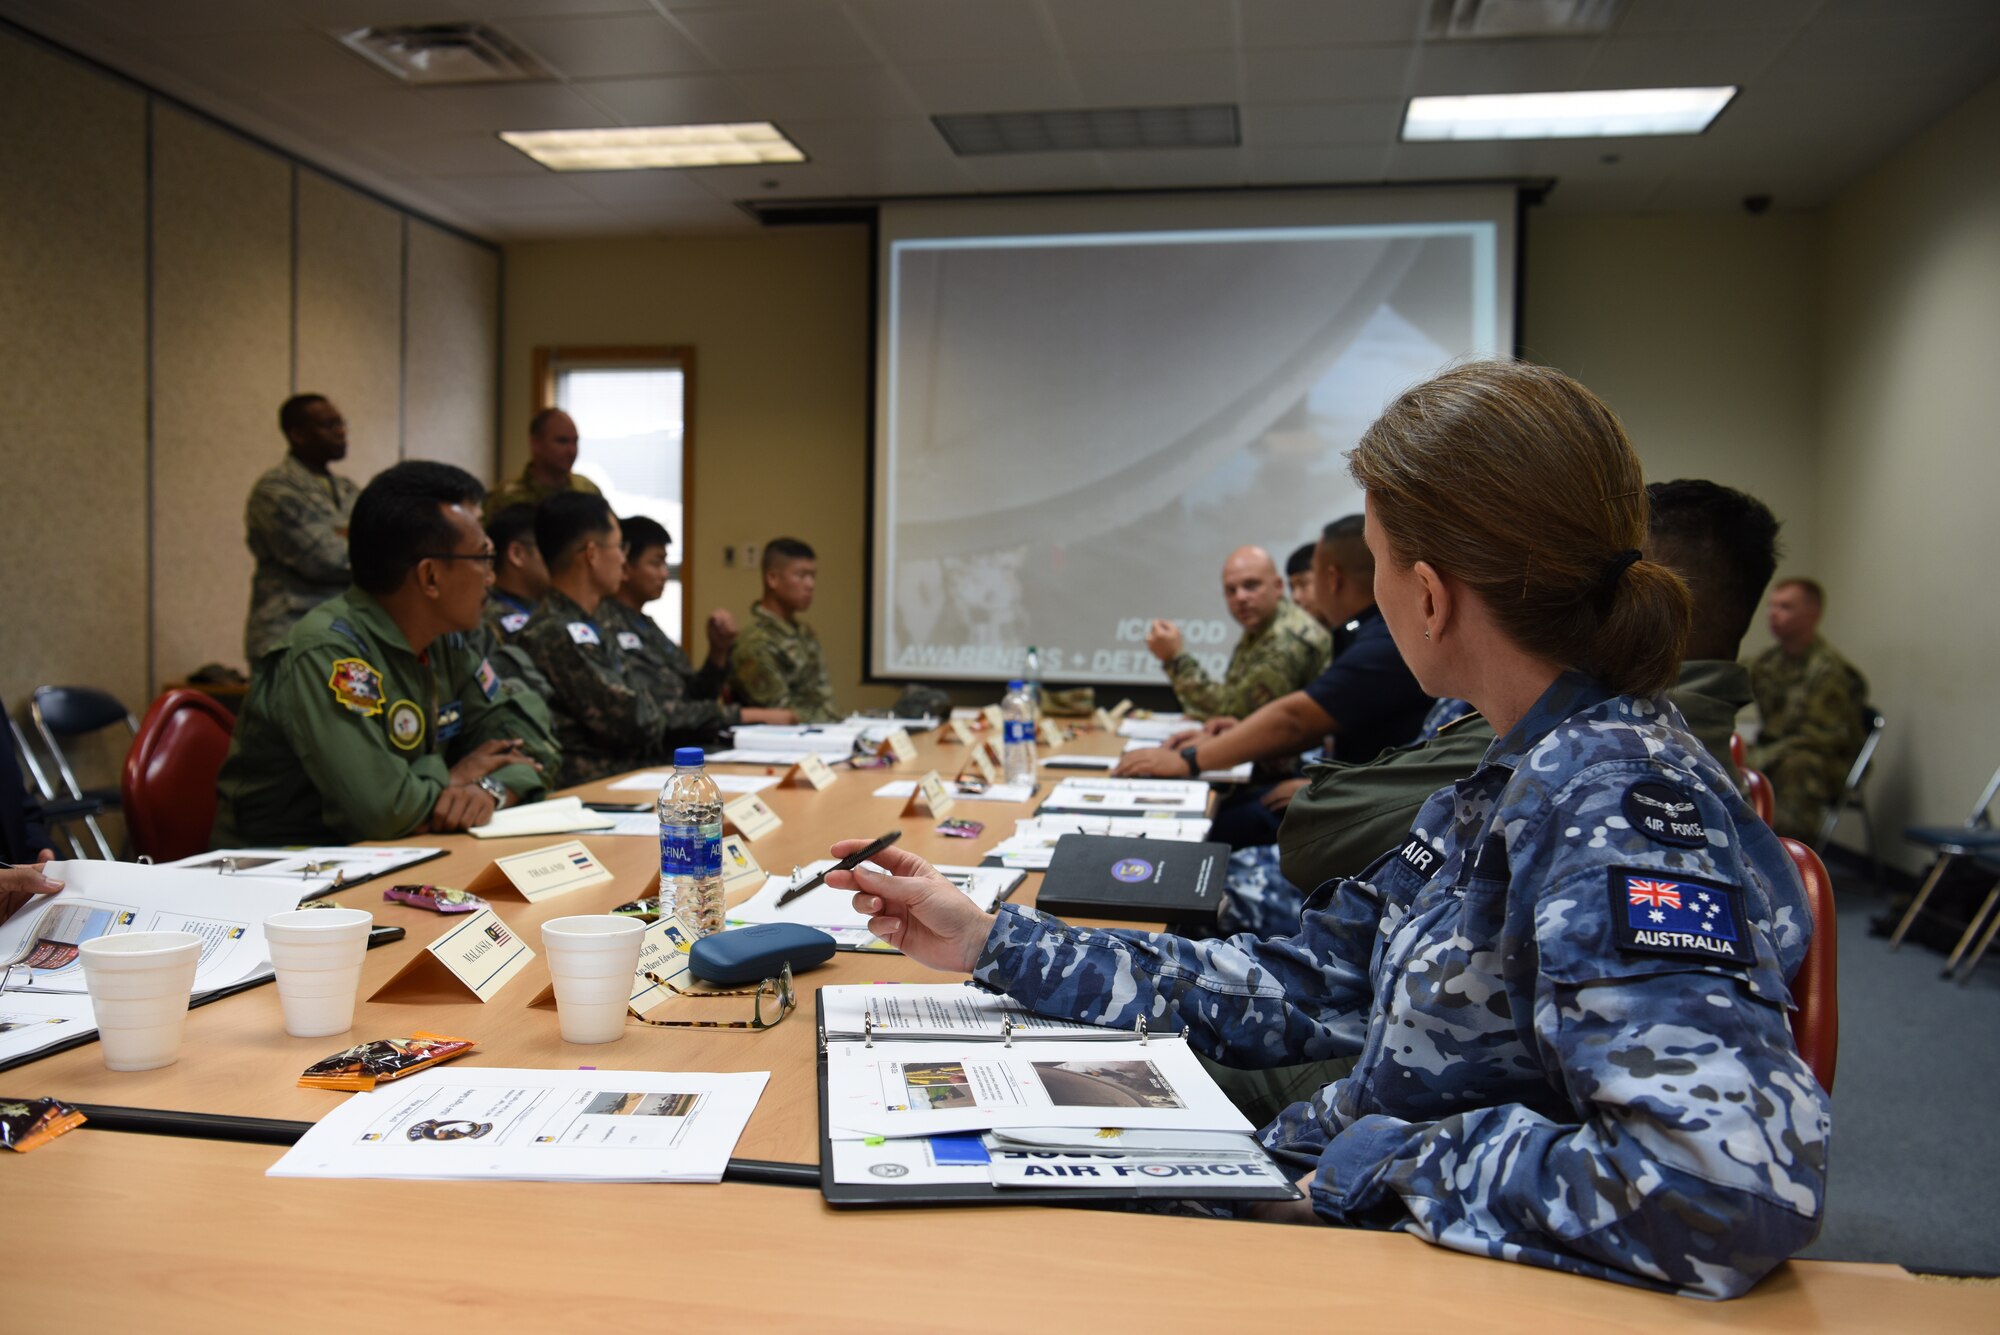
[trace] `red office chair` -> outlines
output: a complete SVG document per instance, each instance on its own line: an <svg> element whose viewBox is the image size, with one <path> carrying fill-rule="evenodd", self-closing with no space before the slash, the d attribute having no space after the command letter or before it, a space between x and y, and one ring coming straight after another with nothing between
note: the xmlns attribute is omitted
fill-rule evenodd
<svg viewBox="0 0 2000 1335"><path fill-rule="evenodd" d="M1729 741L1729 749L1731 762L1740 771L1746 768L1746 753L1744 740L1739 732L1732 732Z"/></svg>
<svg viewBox="0 0 2000 1335"><path fill-rule="evenodd" d="M1839 1021L1837 995L1837 930L1831 881L1819 856L1805 843L1788 838L1779 840L1791 857L1805 889L1813 930L1807 954L1790 984L1796 1008L1790 1020L1798 1051L1828 1094L1833 1090L1837 1053Z"/></svg>
<svg viewBox="0 0 2000 1335"><path fill-rule="evenodd" d="M137 852L162 864L207 850L216 807L216 779L231 742L235 717L210 697L194 690L174 689L155 700L140 726L123 768L121 787L126 825Z"/></svg>
<svg viewBox="0 0 2000 1335"><path fill-rule="evenodd" d="M1761 771L1745 768L1741 771L1744 779L1747 799L1754 813L1768 826L1773 822L1775 808L1773 788L1767 777Z"/></svg>

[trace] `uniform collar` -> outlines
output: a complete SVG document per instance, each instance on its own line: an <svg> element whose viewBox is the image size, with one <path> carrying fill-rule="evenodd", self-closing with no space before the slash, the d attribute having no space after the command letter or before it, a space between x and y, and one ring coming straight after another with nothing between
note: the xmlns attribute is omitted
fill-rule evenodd
<svg viewBox="0 0 2000 1335"><path fill-rule="evenodd" d="M294 477L308 485L324 489L337 486L338 478L329 471L323 474L315 472L306 466L288 449L284 454L279 468L289 473Z"/></svg>
<svg viewBox="0 0 2000 1335"><path fill-rule="evenodd" d="M385 608L369 594L357 587L350 587L345 599L350 623L386 649L396 650L411 658L416 657L403 632Z"/></svg>
<svg viewBox="0 0 2000 1335"><path fill-rule="evenodd" d="M1503 763L1513 765L1564 720L1613 698L1617 694L1589 676L1567 670L1558 676L1507 734L1493 742L1484 759L1483 764Z"/></svg>
<svg viewBox="0 0 2000 1335"><path fill-rule="evenodd" d="M557 588L551 587L539 607L539 612L549 618L569 622L580 621L595 624L595 619L583 609L581 605Z"/></svg>
<svg viewBox="0 0 2000 1335"><path fill-rule="evenodd" d="M533 613L534 604L514 596L496 585L488 590L488 596L510 610L519 613Z"/></svg>
<svg viewBox="0 0 2000 1335"><path fill-rule="evenodd" d="M751 610L753 618L761 616L784 634L791 636L798 636L803 631L803 623L796 620L789 620L771 611L760 601L753 604Z"/></svg>

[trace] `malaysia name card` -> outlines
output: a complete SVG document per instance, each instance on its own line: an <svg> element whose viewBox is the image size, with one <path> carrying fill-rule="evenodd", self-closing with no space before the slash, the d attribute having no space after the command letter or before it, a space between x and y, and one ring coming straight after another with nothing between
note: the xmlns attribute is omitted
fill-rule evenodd
<svg viewBox="0 0 2000 1335"><path fill-rule="evenodd" d="M822 791L834 784L838 777L823 757L817 754L807 753L786 773L781 782L781 787L810 787L817 791Z"/></svg>
<svg viewBox="0 0 2000 1335"><path fill-rule="evenodd" d="M533 903L575 890L612 882L613 876L581 841L570 841L496 859L464 888L487 898L517 898Z"/></svg>
<svg viewBox="0 0 2000 1335"><path fill-rule="evenodd" d="M899 726L892 729L886 736L878 748L877 755L890 756L896 764L914 763L917 758L917 749L907 730Z"/></svg>
<svg viewBox="0 0 2000 1335"><path fill-rule="evenodd" d="M481 1003L489 1001L527 966L535 953L488 907L454 924L409 961L370 997L371 1001L425 1002L462 1001L468 991Z"/></svg>
<svg viewBox="0 0 2000 1335"><path fill-rule="evenodd" d="M935 819L944 819L949 816L957 799L935 769L926 773L918 782L901 813L905 816L919 816L927 808L930 815Z"/></svg>
<svg viewBox="0 0 2000 1335"><path fill-rule="evenodd" d="M724 821L730 825L746 840L753 841L778 829L783 822L757 793L741 795L723 806Z"/></svg>

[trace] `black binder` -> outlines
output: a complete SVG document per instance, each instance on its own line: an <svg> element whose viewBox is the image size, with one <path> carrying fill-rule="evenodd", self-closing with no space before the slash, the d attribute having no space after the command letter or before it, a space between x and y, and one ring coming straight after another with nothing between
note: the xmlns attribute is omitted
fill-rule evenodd
<svg viewBox="0 0 2000 1335"><path fill-rule="evenodd" d="M1223 843L1199 843L1085 834L1065 834L1058 840L1036 900L1036 908L1060 915L1214 926L1225 887L1229 848Z"/></svg>
<svg viewBox="0 0 2000 1335"><path fill-rule="evenodd" d="M900 1184L893 1177L863 1184L836 1182L829 1113L829 1073L824 1002L815 994L819 1117L821 1132L819 1172L822 1197L833 1206L992 1204L998 1203L1054 1205L1192 1198L1184 1186L1154 1187L1135 1185L1055 1189L1003 1188L987 1184ZM1301 1194L1290 1179L1298 1174L1278 1166L1278 1176L1275 1184L1205 1187L1199 1199L1245 1201L1300 1199Z"/></svg>

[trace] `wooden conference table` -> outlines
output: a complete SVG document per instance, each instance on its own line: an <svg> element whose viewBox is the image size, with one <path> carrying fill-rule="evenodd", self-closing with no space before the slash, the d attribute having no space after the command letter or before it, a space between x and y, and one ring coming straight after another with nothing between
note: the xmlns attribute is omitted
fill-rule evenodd
<svg viewBox="0 0 2000 1335"><path fill-rule="evenodd" d="M0 1309L22 1330L58 1317L90 1327L140 1317L150 1330L350 1329L357 1319L457 1329L471 1311L493 1329L577 1328L594 1318L754 1317L761 1325L910 1330L1099 1326L1195 1329L1275 1318L1380 1317L1403 1326L1476 1319L1487 1330L1520 1328L1864 1330L2000 1326L2000 1293L1920 1283L1893 1266L1792 1262L1746 1298L1719 1307L1442 1251L1405 1236L1032 1207L834 1211L813 1191L740 1182L695 1186L317 1181L262 1177L281 1152L269 1145L84 1131L6 1163L11 1238L0 1250ZM539 954L493 1001L361 1002L348 1039L287 1038L274 988L259 987L190 1012L180 1062L156 1072L109 1073L93 1043L6 1074L7 1093L226 1117L314 1121L346 1095L296 1087L299 1071L348 1042L427 1030L477 1039L463 1066L772 1072L736 1153L739 1159L817 1164L818 1128L812 990L825 983L947 980L900 955L846 954L800 978L801 1012L769 1032L661 1030L632 1025L616 1044L564 1044L553 1011L528 1007L547 981L537 928L551 917L604 910L640 894L658 865L651 839L583 836L615 878L613 885L495 909ZM872 791L892 779L959 770L965 749L924 736L916 764L840 773L831 789L770 788L763 795L785 824L752 845L769 872L821 858L833 840L904 829L903 845L938 863L975 863L1031 806L965 802L955 814L986 823L980 839L952 840ZM381 900L381 884L367 883L333 897L409 930L406 939L371 951L361 987L364 999L448 925L438 915ZM449 854L408 874L443 885L464 884L496 857L553 842L549 837L485 841L427 837ZM1102 754L1120 749L1117 739L1086 732L1063 749ZM605 782L575 790L588 800L634 800ZM668 1002L705 1019L726 1002ZM1014 900L1031 903L1041 877L1031 873Z"/></svg>

